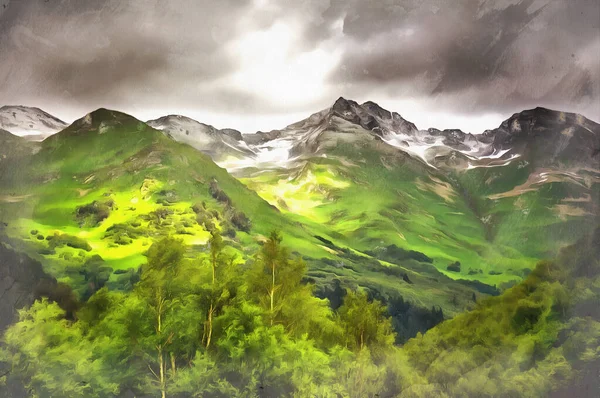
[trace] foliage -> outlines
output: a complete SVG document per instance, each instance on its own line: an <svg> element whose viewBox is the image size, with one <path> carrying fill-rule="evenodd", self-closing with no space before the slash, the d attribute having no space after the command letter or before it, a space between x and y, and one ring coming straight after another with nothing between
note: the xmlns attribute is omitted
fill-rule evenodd
<svg viewBox="0 0 600 398"><path fill-rule="evenodd" d="M228 253L228 243L217 230L213 232L203 258L192 257L182 241L168 237L160 239L149 248L139 281L131 291L111 291L105 286L95 291L88 300L74 308L60 304L60 300L42 298L20 313L19 321L6 331L0 359L10 365L10 377L20 379L33 396L108 397L131 392L138 395L189 397L357 397L543 396L589 375L586 365L600 362L600 324L597 317L583 316L579 307L598 300L600 281L599 254L580 247L570 248L558 260L540 262L525 280L496 297L478 300L474 309L445 322L399 346L394 345L393 313L408 314L410 306L399 298L389 299L387 307L363 290L347 290L341 305L333 312L327 300L316 298L305 278L306 266L301 258L293 258L282 244L282 236L274 232L264 241L252 264L244 265Z"/></svg>

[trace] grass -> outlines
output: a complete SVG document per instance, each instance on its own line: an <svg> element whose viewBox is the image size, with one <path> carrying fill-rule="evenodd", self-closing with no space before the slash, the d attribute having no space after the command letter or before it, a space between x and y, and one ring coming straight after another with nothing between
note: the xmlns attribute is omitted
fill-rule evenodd
<svg viewBox="0 0 600 398"><path fill-rule="evenodd" d="M275 170L240 179L292 219L315 228L337 244L364 252L378 246L396 245L405 249L419 251L434 259L434 267L448 278L477 280L492 285L499 285L521 279L539 259L554 256L559 249L585 235L594 224L582 217L559 218L552 207L573 192L573 187L563 183L551 183L519 196L493 200L486 198L492 194L509 191L526 181L532 170L523 162L500 168L481 168L459 173L439 173L401 155L384 155L373 146L340 143L328 151L327 158L316 157L311 159L299 170ZM448 271L447 266L457 260L462 264L460 273Z"/></svg>
<svg viewBox="0 0 600 398"><path fill-rule="evenodd" d="M135 268L145 262L145 250L160 236L173 235L183 240L194 252L204 250L209 233L204 225L197 222L192 206L202 203L217 215L210 222L224 230L230 227L227 205L210 196L209 187L213 179L229 198L232 206L252 220L250 233L239 231L230 239L241 263L257 250L260 239L276 228L285 237L285 246L308 259L311 277L319 287L339 278L348 286L358 285L387 294L398 294L425 307L439 306L449 315L469 308L474 290L459 280L475 280L498 286L520 280L539 258L559 248L581 224L578 218L558 219L551 208L567 195L558 183L517 197L489 200L486 196L511 189L527 180L529 169L515 166L503 173L495 169L474 169L462 174L442 174L399 152L382 152L376 143L337 144L329 149L327 158L315 157L298 169L269 171L237 180L209 158L191 147L174 141L130 116L101 109L42 143L40 151L34 155L24 155L11 163L15 169L0 168L0 220L7 224L0 233L21 249L42 262L47 272L66 282L71 282L66 271L68 267L83 267L87 259L98 254L115 272ZM372 258L364 253L391 245L420 252L433 259L432 264L401 260L390 263ZM114 203L107 217L96 225L80 225L75 215L77 207L110 201ZM55 234L72 236L89 243L90 251L65 246L51 248L46 238ZM381 267L391 267L405 273L413 283L406 283L399 274L386 274ZM447 271L448 264L461 262L461 272ZM315 235L331 241L335 248L325 246Z"/></svg>

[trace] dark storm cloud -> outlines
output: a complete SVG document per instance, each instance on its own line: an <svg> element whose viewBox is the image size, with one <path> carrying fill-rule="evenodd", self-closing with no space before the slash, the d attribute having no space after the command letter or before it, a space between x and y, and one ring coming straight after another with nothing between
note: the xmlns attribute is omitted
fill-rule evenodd
<svg viewBox="0 0 600 398"><path fill-rule="evenodd" d="M590 107L600 111L595 105L600 98L600 4L597 0L495 1L462 0L458 1L421 1L390 0L378 2L335 2L325 15L332 21L343 17L344 24L343 31L350 43L347 47L340 70L332 74L332 81L362 85L385 85L413 95L439 95L445 105L478 110L503 110L535 105L541 102L561 105Z"/></svg>
<svg viewBox="0 0 600 398"><path fill-rule="evenodd" d="M580 112L599 120L600 114L600 3L596 0L292 0L0 0L0 97L3 103L19 102L32 105L39 97L72 108L116 107L139 110L169 108L197 109L236 114L261 114L314 111L331 104L340 94L361 100L387 98L414 99L442 111L466 114L492 111L503 114L539 105ZM257 31L267 31L278 23L291 27L293 41L281 52L291 61L317 49L331 56L334 65L314 95L296 93L302 100L292 105L290 99L272 98L279 90L260 90L270 82L244 86L247 78L231 79L238 73L253 80L252 66L264 64L264 49L256 48L242 60L234 45ZM302 67L290 70L290 83L302 71ZM266 41L264 45L279 48L276 36L272 44ZM285 74L276 81L285 84Z"/></svg>
<svg viewBox="0 0 600 398"><path fill-rule="evenodd" d="M235 61L222 52L222 47L235 37L234 20L244 13L249 1L224 1L199 3L191 0L173 2L159 1L77 0L17 1L1 0L7 7L0 6L0 54L6 54L0 63L0 97L15 96L25 98L32 95L88 104L109 103L115 106L134 100L141 106L156 102L157 98L185 102L201 96L213 80L226 75L235 69Z"/></svg>

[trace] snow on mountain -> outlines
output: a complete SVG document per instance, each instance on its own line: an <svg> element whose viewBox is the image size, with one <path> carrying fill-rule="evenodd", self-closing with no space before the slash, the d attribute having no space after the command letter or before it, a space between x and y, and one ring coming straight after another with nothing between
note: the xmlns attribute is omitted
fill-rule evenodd
<svg viewBox="0 0 600 398"><path fill-rule="evenodd" d="M218 164L229 160L244 159L251 159L256 155L243 139L242 135L239 131L232 129L225 129L219 130L214 127L180 115L170 115L153 120L148 121L147 124L156 129L162 131L175 140L179 142L185 143L209 155Z"/></svg>
<svg viewBox="0 0 600 398"><path fill-rule="evenodd" d="M370 101L361 104L340 97L331 108L327 108L281 130L244 135L244 139L257 156L251 159L239 159L222 165L231 171L246 167L266 168L291 166L298 160L317 155L326 156L326 149L339 141L354 142L361 139L378 139L401 150L435 168L436 159L451 156L454 160L458 155L462 160L459 167L463 168L488 167L507 164L519 154L509 154L510 150L494 147L492 138L485 136L480 137L457 130L440 130L436 129L420 130L412 123L402 118L398 113L389 111Z"/></svg>
<svg viewBox="0 0 600 398"><path fill-rule="evenodd" d="M340 97L333 105L283 129L244 135L235 130L227 129L221 130L182 116L168 116L148 122L152 127L162 130L177 141L187 143L211 156L216 163L233 173L248 168L263 170L278 168L293 168L301 161L317 156L326 157L329 149L343 142L358 145L362 142L376 140L394 147L433 168L449 168L462 170L483 167L507 166L517 159L526 158L541 165L576 163L592 164L594 154L588 150L589 143L598 142L600 135L598 124L578 115L538 108L517 113L497 128L476 136L456 129L441 130L433 128L421 130L395 112L389 111L370 101L361 104Z"/></svg>
<svg viewBox="0 0 600 398"><path fill-rule="evenodd" d="M10 132L15 135L23 136L32 141L40 141L62 130L68 126L66 123L38 108L22 106L4 106L0 108L0 128Z"/></svg>

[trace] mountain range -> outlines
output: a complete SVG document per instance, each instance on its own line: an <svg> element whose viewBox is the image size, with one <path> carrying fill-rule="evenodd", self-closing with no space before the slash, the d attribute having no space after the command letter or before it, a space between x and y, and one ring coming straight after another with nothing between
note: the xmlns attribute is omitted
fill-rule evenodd
<svg viewBox="0 0 600 398"><path fill-rule="evenodd" d="M174 234L194 250L203 251L211 228L219 227L233 244L240 259L249 260L248 256L274 228L282 232L290 248L304 257L318 294L326 298L341 287L363 286L381 297L400 295L420 309L441 308L448 317L472 307L474 296L493 295L525 278L539 259L553 257L559 249L589 234L598 224L600 196L600 125L579 115L538 108L517 113L497 127L476 135L456 130L418 129L414 124L370 101L361 104L340 97L332 106L279 130L245 135L234 129L219 129L176 114L145 122L118 111L99 109L68 125L36 108L0 107L0 240L40 262L47 273L58 280L70 283L82 297L90 294L89 266L105 270L104 284L119 288L143 262L148 245L158 236ZM31 142L31 134L48 135L42 142Z"/></svg>

